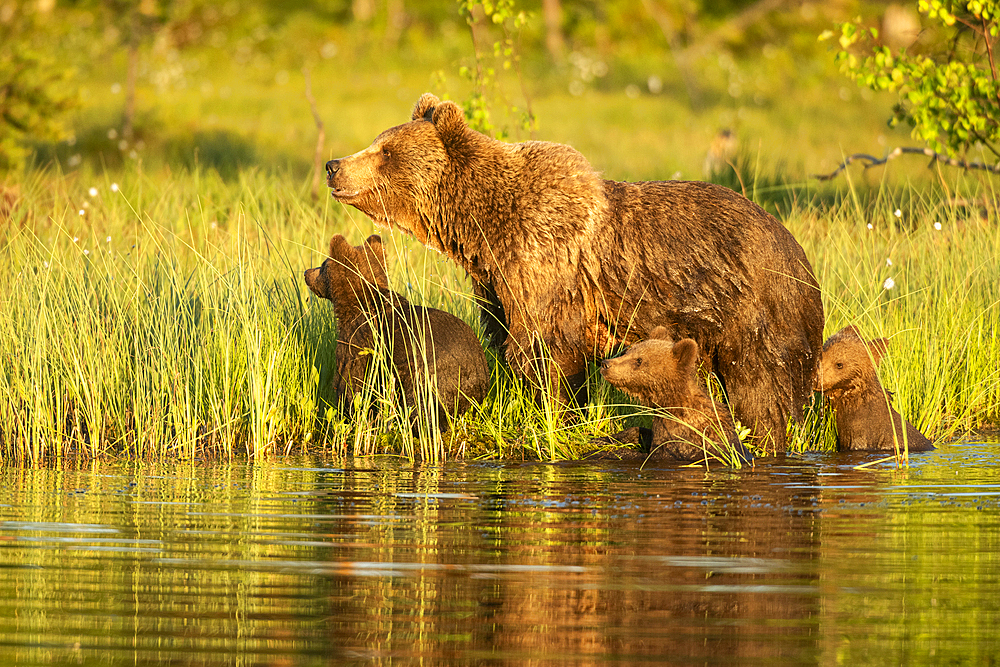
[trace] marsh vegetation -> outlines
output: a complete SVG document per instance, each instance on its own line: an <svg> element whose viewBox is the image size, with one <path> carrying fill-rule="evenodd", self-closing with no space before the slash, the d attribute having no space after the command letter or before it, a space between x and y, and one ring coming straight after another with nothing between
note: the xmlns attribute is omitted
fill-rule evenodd
<svg viewBox="0 0 1000 667"><path fill-rule="evenodd" d="M446 310L478 327L470 281L457 267L410 239L375 228L359 213L310 192L316 127L304 94L302 67L309 66L319 113L326 121L328 158L363 149L380 130L407 120L412 102L427 89L462 100L470 94L471 82L451 73L468 60L468 37L458 17L441 18L436 33L407 32L405 54L373 44L364 29L330 20L259 18L260 29L183 45L176 34L143 43L134 123L124 139L121 118L128 54L114 41L88 43L77 74L82 100L63 140L32 143L30 164L3 174L0 204L0 457L35 462L72 455L147 458L294 452L366 454L386 452L430 460L470 457L576 459L591 439L651 418L591 371L589 404L568 421L490 355L493 386L482 406L457 419L450 431L411 438L408 413L376 386L368 399L384 406L373 419L345 420L331 397L336 322L327 303L308 294L301 272L322 262L330 236L342 232L354 245L378 230L387 244L391 286L414 303ZM809 175L833 170L845 152L910 142L904 131L883 126L893 100L860 91L840 76L825 49L811 42L779 50L765 35L746 50L717 44L713 57L701 56L697 101L684 94L684 75L649 41L615 52L581 32L572 55L553 68L544 53L527 49L504 93L529 101L533 122L521 127L507 97L495 92L494 122L516 140L531 137L573 144L609 177L625 180L709 177L744 193L779 217L808 253L823 291L828 334L854 323L867 336L891 340L879 373L898 411L934 440L1000 424L1000 238L994 177L900 162L870 172L851 169L838 181L822 184ZM792 439L794 449L830 448L833 441L818 406ZM705 175L706 155L724 127L739 140L718 168ZM65 14L69 27L82 13Z"/></svg>

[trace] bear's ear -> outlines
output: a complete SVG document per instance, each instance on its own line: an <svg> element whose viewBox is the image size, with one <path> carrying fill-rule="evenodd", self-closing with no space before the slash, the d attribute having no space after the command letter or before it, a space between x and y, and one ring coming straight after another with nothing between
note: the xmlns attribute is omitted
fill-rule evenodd
<svg viewBox="0 0 1000 667"><path fill-rule="evenodd" d="M329 257L336 259L338 259L352 255L353 248L342 235L338 234L331 238L329 248Z"/></svg>
<svg viewBox="0 0 1000 667"><path fill-rule="evenodd" d="M465 120L464 113L458 105L450 101L444 101L434 108L433 113L432 120L440 136L444 138L461 135L465 130L467 126Z"/></svg>
<svg viewBox="0 0 1000 667"><path fill-rule="evenodd" d="M430 93L424 93L417 102L411 115L411 120L415 121L420 119L431 121L434 110L440 103L440 99Z"/></svg>
<svg viewBox="0 0 1000 667"><path fill-rule="evenodd" d="M661 325L656 327L652 330L648 336L649 339L672 340L670 333L667 327Z"/></svg>
<svg viewBox="0 0 1000 667"><path fill-rule="evenodd" d="M365 242L361 248L364 258L364 266L361 268L364 275L369 282L381 288L388 288L385 248L379 235L371 235Z"/></svg>
<svg viewBox="0 0 1000 667"><path fill-rule="evenodd" d="M685 372L689 369L693 372L698 360L699 351L697 342L690 338L685 338L674 344L672 352L678 369Z"/></svg>
<svg viewBox="0 0 1000 667"><path fill-rule="evenodd" d="M850 339L854 339L861 340L861 336L858 328L854 325L850 325L845 327L836 334L839 338Z"/></svg>
<svg viewBox="0 0 1000 667"><path fill-rule="evenodd" d="M383 272L386 270L386 255L383 243L379 235L373 234L367 238L364 245L366 255L370 257Z"/></svg>
<svg viewBox="0 0 1000 667"><path fill-rule="evenodd" d="M866 342L866 346L871 354L872 360L875 366L878 367L882 359L888 350L888 339L884 338L881 338Z"/></svg>

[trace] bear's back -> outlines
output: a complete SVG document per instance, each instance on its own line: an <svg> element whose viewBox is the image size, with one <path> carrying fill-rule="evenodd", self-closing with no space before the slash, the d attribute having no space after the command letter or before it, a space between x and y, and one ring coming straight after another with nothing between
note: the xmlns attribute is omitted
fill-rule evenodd
<svg viewBox="0 0 1000 667"><path fill-rule="evenodd" d="M343 393L350 398L369 369L369 363L374 356L390 361L406 406L426 405L430 397L427 392L432 391L440 424L448 416L456 416L484 399L489 389L490 375L483 348L471 327L459 318L443 310L411 304L399 295L392 293L392 298L382 307L344 324L338 344L338 394Z"/></svg>

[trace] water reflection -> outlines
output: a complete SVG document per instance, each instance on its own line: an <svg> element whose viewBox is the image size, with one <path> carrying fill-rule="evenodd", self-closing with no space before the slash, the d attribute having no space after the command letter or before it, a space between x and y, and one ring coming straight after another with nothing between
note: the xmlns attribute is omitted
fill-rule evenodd
<svg viewBox="0 0 1000 667"><path fill-rule="evenodd" d="M1000 480L996 470L997 445L952 445L915 460L909 469L855 469L835 454L768 459L750 471L709 473L680 467L644 468L620 464L454 464L414 468L392 461L329 462L306 458L246 464L87 465L42 469L0 469L0 649L19 664L161 663L210 664L567 663L630 663L854 664L988 662L1000 649L994 636L1000 613Z"/></svg>

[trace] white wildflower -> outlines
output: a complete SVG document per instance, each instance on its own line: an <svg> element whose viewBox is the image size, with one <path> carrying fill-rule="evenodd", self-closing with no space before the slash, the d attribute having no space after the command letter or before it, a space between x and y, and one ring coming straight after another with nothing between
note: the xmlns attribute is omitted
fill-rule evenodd
<svg viewBox="0 0 1000 667"><path fill-rule="evenodd" d="M886 261L886 265L887 267L891 267L893 264L891 258L887 258Z"/></svg>
<svg viewBox="0 0 1000 667"><path fill-rule="evenodd" d="M98 191L96 187L90 187L88 191L88 193L91 197L95 197L98 195Z"/></svg>
<svg viewBox="0 0 1000 667"><path fill-rule="evenodd" d="M114 192L118 192L119 188L118 184L116 183L112 183L111 186L111 190Z"/></svg>
<svg viewBox="0 0 1000 667"><path fill-rule="evenodd" d="M89 255L89 249L86 249L82 252L84 252L84 255Z"/></svg>
<svg viewBox="0 0 1000 667"><path fill-rule="evenodd" d="M867 227L869 230L873 230L873 224L868 222Z"/></svg>
<svg viewBox="0 0 1000 667"><path fill-rule="evenodd" d="M109 243L112 241L111 236L109 236L106 238L106 242Z"/></svg>
<svg viewBox="0 0 1000 667"><path fill-rule="evenodd" d="M77 243L79 241L79 237L74 237L73 240L74 243Z"/></svg>
<svg viewBox="0 0 1000 667"><path fill-rule="evenodd" d="M893 278L889 277L884 280L883 287L886 290L890 290L894 288L895 284Z"/></svg>
<svg viewBox="0 0 1000 667"><path fill-rule="evenodd" d="M85 214L85 210L81 208L78 212L80 216L84 216Z"/></svg>
<svg viewBox="0 0 1000 667"><path fill-rule="evenodd" d="M902 212L898 207L894 212L895 217L897 218L901 218L902 214Z"/></svg>
<svg viewBox="0 0 1000 667"><path fill-rule="evenodd" d="M942 228L942 226L940 222L935 222L934 225L933 224L935 230L940 231Z"/></svg>

